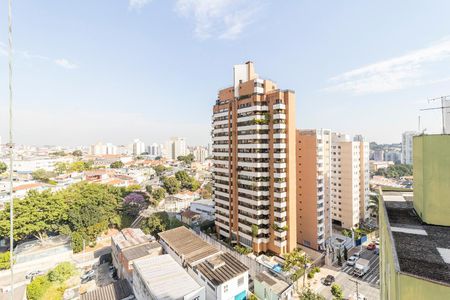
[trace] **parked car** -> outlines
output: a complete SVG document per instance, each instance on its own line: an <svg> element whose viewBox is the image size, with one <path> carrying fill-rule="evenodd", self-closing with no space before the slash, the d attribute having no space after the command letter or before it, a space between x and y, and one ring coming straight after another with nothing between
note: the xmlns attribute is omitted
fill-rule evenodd
<svg viewBox="0 0 450 300"><path fill-rule="evenodd" d="M34 277L39 276L44 274L44 272L40 270L35 270L37 271L32 271L26 274L26 279L32 279Z"/></svg>
<svg viewBox="0 0 450 300"><path fill-rule="evenodd" d="M95 276L93 273L92 275L84 277L83 279L82 277L81 283L83 284L88 282L94 279L95 277Z"/></svg>
<svg viewBox="0 0 450 300"><path fill-rule="evenodd" d="M356 261L358 258L359 257L352 255L354 256L352 256L347 260L346 264L349 266L354 266Z"/></svg>
<svg viewBox="0 0 450 300"><path fill-rule="evenodd" d="M378 237L374 242L377 246L378 245L380 244L379 239Z"/></svg>
<svg viewBox="0 0 450 300"><path fill-rule="evenodd" d="M86 279L90 277L93 277L95 273L95 269L94 271L93 269L85 273L80 277L82 280Z"/></svg>
<svg viewBox="0 0 450 300"><path fill-rule="evenodd" d="M369 245L368 243L367 250L374 250L376 247L375 243L370 243Z"/></svg>
<svg viewBox="0 0 450 300"><path fill-rule="evenodd" d="M326 278L325 277L323 284L324 282L324 285L330 286L333 282L334 284L335 279L334 276L330 275L327 275Z"/></svg>

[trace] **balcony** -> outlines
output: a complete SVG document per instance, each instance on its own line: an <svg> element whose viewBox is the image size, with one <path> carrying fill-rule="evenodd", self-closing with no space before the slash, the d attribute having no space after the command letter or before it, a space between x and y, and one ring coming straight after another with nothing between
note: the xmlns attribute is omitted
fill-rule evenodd
<svg viewBox="0 0 450 300"><path fill-rule="evenodd" d="M284 114L274 114L273 117L273 119L286 119L286 115Z"/></svg>
<svg viewBox="0 0 450 300"><path fill-rule="evenodd" d="M269 158L269 154L267 153L239 153L237 154L239 158Z"/></svg>
<svg viewBox="0 0 450 300"><path fill-rule="evenodd" d="M273 164L274 168L281 169L285 169L287 165L285 164L287 163L275 163Z"/></svg>
<svg viewBox="0 0 450 300"><path fill-rule="evenodd" d="M275 129L286 129L286 124L274 124L273 127Z"/></svg>
<svg viewBox="0 0 450 300"><path fill-rule="evenodd" d="M273 205L275 206L273 207L282 208L286 208L287 206L287 202L285 201L274 201Z"/></svg>
<svg viewBox="0 0 450 300"><path fill-rule="evenodd" d="M275 159L286 159L286 153L274 153L273 156Z"/></svg>
<svg viewBox="0 0 450 300"><path fill-rule="evenodd" d="M276 149L286 149L286 143L280 143L276 144L273 144L273 147Z"/></svg>
<svg viewBox="0 0 450 300"><path fill-rule="evenodd" d="M285 188L287 187L287 183L285 182L275 182L274 185L275 188Z"/></svg>
<svg viewBox="0 0 450 300"><path fill-rule="evenodd" d="M286 178L286 173L275 173L273 174L274 178Z"/></svg>
<svg viewBox="0 0 450 300"><path fill-rule="evenodd" d="M285 192L280 193L276 192L274 192L274 197L278 198L283 199L287 197L287 193Z"/></svg>
<svg viewBox="0 0 450 300"><path fill-rule="evenodd" d="M273 109L286 109L286 105L282 103L278 103L278 104L273 105Z"/></svg>

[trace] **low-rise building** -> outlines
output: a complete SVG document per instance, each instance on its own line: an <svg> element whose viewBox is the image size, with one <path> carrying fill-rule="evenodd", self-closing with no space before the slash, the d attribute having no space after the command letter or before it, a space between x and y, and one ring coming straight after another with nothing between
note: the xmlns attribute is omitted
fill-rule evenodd
<svg viewBox="0 0 450 300"><path fill-rule="evenodd" d="M117 281L102 287L97 288L94 290L88 292L81 295L79 299L82 300L131 300L135 299L131 288L127 280L119 280Z"/></svg>
<svg viewBox="0 0 450 300"><path fill-rule="evenodd" d="M261 300L288 300L293 298L294 292L294 287L292 284L290 285L284 281L272 276L266 272L261 272L256 275L254 279L254 294Z"/></svg>
<svg viewBox="0 0 450 300"><path fill-rule="evenodd" d="M202 200L197 200L190 203L190 210L201 215L202 220L214 220L215 209L214 202L213 200L205 199L200 199Z"/></svg>
<svg viewBox="0 0 450 300"><path fill-rule="evenodd" d="M248 267L243 264L229 253L223 253L213 246L203 240L184 226L159 233L160 242L166 253L168 253L182 266L186 269L188 273L196 282L205 287L206 295L206 300L219 299L230 299L241 300L247 298L248 286Z"/></svg>
<svg viewBox="0 0 450 300"><path fill-rule="evenodd" d="M134 265L135 271L133 274L133 288L136 299L138 300L157 299L171 299L176 300L180 299L187 300L205 300L205 287L197 283L169 254L148 258L143 258L135 261Z"/></svg>
<svg viewBox="0 0 450 300"><path fill-rule="evenodd" d="M390 166L393 166L394 164L394 162L392 161L370 161L370 170L371 172L375 172L379 170L380 169L386 169Z"/></svg>
<svg viewBox="0 0 450 300"><path fill-rule="evenodd" d="M127 228L111 238L112 259L114 267L116 268L118 277L126 279L132 283L133 273L133 265L134 261L140 258L157 256L162 254L162 248L159 243L155 241L153 237L145 235L140 229Z"/></svg>
<svg viewBox="0 0 450 300"><path fill-rule="evenodd" d="M191 225L196 222L199 222L201 218L200 214L194 212L190 210L186 210L180 213L180 221L188 225Z"/></svg>

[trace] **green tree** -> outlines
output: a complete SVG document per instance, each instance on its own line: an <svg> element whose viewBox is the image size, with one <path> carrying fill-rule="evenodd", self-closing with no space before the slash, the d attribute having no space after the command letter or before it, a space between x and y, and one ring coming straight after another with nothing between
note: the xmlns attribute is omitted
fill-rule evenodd
<svg viewBox="0 0 450 300"><path fill-rule="evenodd" d="M43 297L45 292L50 288L51 284L47 276L37 276L27 287L27 291L26 289L27 294L27 298L30 300L39 300Z"/></svg>
<svg viewBox="0 0 450 300"><path fill-rule="evenodd" d="M76 271L75 267L72 263L68 262L63 262L59 264L47 274L49 281L54 282L59 282L61 283L68 279L72 276L75 275Z"/></svg>
<svg viewBox="0 0 450 300"><path fill-rule="evenodd" d="M189 154L184 156L179 156L178 155L177 160L182 162L186 164L186 165L190 165L194 160L194 156L193 154Z"/></svg>
<svg viewBox="0 0 450 300"><path fill-rule="evenodd" d="M49 181L52 176L53 178L55 174L52 173L43 169L38 169L34 171L31 173L33 179L38 181L45 182L49 182Z"/></svg>
<svg viewBox="0 0 450 300"><path fill-rule="evenodd" d="M72 249L74 253L78 253L82 251L83 251L83 237L81 233L77 232L73 232L71 235L71 241Z"/></svg>
<svg viewBox="0 0 450 300"><path fill-rule="evenodd" d="M151 185L146 185L145 187L146 191L150 194L152 193L153 189Z"/></svg>
<svg viewBox="0 0 450 300"><path fill-rule="evenodd" d="M156 188L152 193L152 198L156 201L158 202L165 198L166 190L163 188Z"/></svg>
<svg viewBox="0 0 450 300"><path fill-rule="evenodd" d="M184 171L179 171L175 173L175 177L180 183L182 189L187 189L191 191L195 191L196 190L200 187L200 183L194 178L190 176L189 176L187 172L183 170Z"/></svg>
<svg viewBox="0 0 450 300"><path fill-rule="evenodd" d="M248 300L258 300L258 298L252 293L251 292L248 298Z"/></svg>
<svg viewBox="0 0 450 300"><path fill-rule="evenodd" d="M154 166L153 168L157 175L157 176L161 176L167 169L164 165L156 165L158 166Z"/></svg>
<svg viewBox="0 0 450 300"><path fill-rule="evenodd" d="M331 287L331 292L334 297L334 300L342 300L343 298L343 294L342 289L338 284L334 283Z"/></svg>
<svg viewBox="0 0 450 300"><path fill-rule="evenodd" d="M4 173L7 169L7 166L4 162L0 162L0 174Z"/></svg>
<svg viewBox="0 0 450 300"><path fill-rule="evenodd" d="M166 191L171 195L178 193L180 190L180 186L181 188L180 182L174 177L163 177L162 180L163 186Z"/></svg>
<svg viewBox="0 0 450 300"><path fill-rule="evenodd" d="M291 279L295 282L297 291L298 291L298 285L297 280L301 277L299 276L305 275L307 267L310 262L309 258L300 248L295 248L293 251L284 255L285 261L283 267L283 271L291 273ZM304 280L305 282L305 276Z"/></svg>
<svg viewBox="0 0 450 300"><path fill-rule="evenodd" d="M150 234L156 237L158 233L167 230L182 226L183 225L180 221L175 218L170 218L167 212L158 212L153 214L147 219L141 223L141 228L146 234Z"/></svg>
<svg viewBox="0 0 450 300"><path fill-rule="evenodd" d="M17 241L24 239L30 236L34 236L41 240L49 233L58 232L62 224L68 219L67 212L67 205L62 197L51 193L50 191L45 191L40 193L36 191L30 191L25 198L20 200L14 198L14 240ZM0 236L7 236L9 233L9 204L7 204L6 209L0 212Z"/></svg>
<svg viewBox="0 0 450 300"><path fill-rule="evenodd" d="M302 291L299 295L299 299L302 300L324 300L327 299L323 296L317 293L314 293L310 288L306 288L302 290Z"/></svg>
<svg viewBox="0 0 450 300"><path fill-rule="evenodd" d="M211 199L213 190L212 189L212 185L211 183L207 183L203 188L201 192L201 194L202 198L207 199Z"/></svg>
<svg viewBox="0 0 450 300"><path fill-rule="evenodd" d="M340 248L337 253L337 261L339 266L342 266L342 258Z"/></svg>
<svg viewBox="0 0 450 300"><path fill-rule="evenodd" d="M70 167L68 163L62 162L57 162L54 167L55 172L58 174L62 174L66 173L69 169Z"/></svg>
<svg viewBox="0 0 450 300"><path fill-rule="evenodd" d="M117 169L123 168L124 164L123 162L119 160L120 161L117 161L113 162L110 166L110 168Z"/></svg>
<svg viewBox="0 0 450 300"><path fill-rule="evenodd" d="M0 270L3 270L10 269L10 253L9 251L5 251L7 252L0 253Z"/></svg>
<svg viewBox="0 0 450 300"><path fill-rule="evenodd" d="M83 154L81 150L74 150L72 153L73 156L81 157Z"/></svg>

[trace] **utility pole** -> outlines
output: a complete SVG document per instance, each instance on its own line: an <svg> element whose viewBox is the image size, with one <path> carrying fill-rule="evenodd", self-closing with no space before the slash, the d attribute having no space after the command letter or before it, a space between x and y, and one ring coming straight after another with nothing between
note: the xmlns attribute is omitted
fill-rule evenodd
<svg viewBox="0 0 450 300"><path fill-rule="evenodd" d="M450 110L450 106L445 106L445 102L446 100L450 100L450 95L446 95L448 96L443 96L435 98L430 99L429 98L428 103L439 100L441 101L441 106L432 108L421 109L421 111L434 110L440 109L441 111L442 117L441 115L442 121L442 134L447 134L446 125L446 115L445 117L446 112L446 108L449 108Z"/></svg>
<svg viewBox="0 0 450 300"><path fill-rule="evenodd" d="M355 283L356 287L356 299L359 300L359 286L360 282L356 280L350 279L349 280Z"/></svg>

